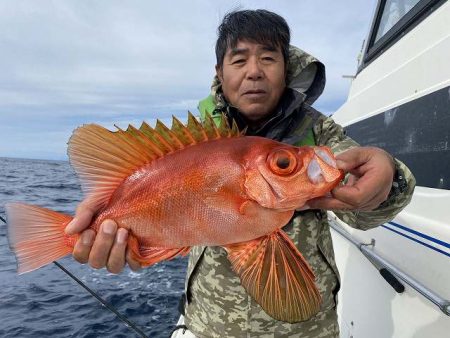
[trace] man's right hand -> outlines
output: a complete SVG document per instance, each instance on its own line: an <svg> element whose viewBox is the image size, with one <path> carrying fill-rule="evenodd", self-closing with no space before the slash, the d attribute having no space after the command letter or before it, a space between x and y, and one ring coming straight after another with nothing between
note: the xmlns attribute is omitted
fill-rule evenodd
<svg viewBox="0 0 450 338"><path fill-rule="evenodd" d="M89 200L85 200L78 205L74 219L68 225L64 231L69 236L80 232L80 236L74 247L73 256L77 261L83 264L88 262L91 267L98 269L106 267L109 272L114 273L120 273L127 262L133 271L138 271L141 267L140 263L132 259L130 254L127 250L128 231L123 228L118 228L116 223L112 220L106 219L101 225L98 233L91 229L88 229L92 219L98 210Z"/></svg>

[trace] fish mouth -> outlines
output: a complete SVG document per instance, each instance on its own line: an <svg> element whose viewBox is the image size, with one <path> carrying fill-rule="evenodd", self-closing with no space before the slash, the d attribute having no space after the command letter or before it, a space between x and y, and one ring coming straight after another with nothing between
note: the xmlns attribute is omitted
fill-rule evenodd
<svg viewBox="0 0 450 338"><path fill-rule="evenodd" d="M314 184L318 184L326 182L327 183L334 181L329 179L331 177L326 178L320 164L319 163L319 159L322 163L324 162L328 165L337 170L337 165L335 160L329 153L322 149L316 148L314 151L314 155L307 167L307 174L310 181Z"/></svg>
<svg viewBox="0 0 450 338"><path fill-rule="evenodd" d="M314 157L310 162L308 165L307 170L307 174L309 179L313 184L317 184L321 183L325 181L322 171L316 157Z"/></svg>
<svg viewBox="0 0 450 338"><path fill-rule="evenodd" d="M319 148L315 148L314 151L316 156L318 157L330 166L336 169L337 169L337 165L335 160L332 158L328 152L324 150Z"/></svg>

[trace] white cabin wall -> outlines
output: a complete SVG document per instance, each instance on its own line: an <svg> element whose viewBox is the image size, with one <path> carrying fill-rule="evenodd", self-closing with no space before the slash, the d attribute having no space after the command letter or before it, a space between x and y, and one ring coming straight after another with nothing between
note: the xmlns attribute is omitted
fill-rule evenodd
<svg viewBox="0 0 450 338"><path fill-rule="evenodd" d="M347 126L444 88L450 86L450 4L448 0L364 68L353 81L347 101L332 117L338 123ZM342 279L338 308L341 337L364 338L423 338L450 337L450 316L445 315L437 306L404 283L405 293L397 294L362 253L351 243L332 229L336 260ZM369 243L373 237L376 241L374 251L393 265L445 299L450 299L450 227L450 191L418 186L411 202L393 221L408 228L409 232L404 232L410 239L386 228L390 225L363 232L340 224L355 239L363 243ZM428 241L423 235L445 242L447 247L435 242ZM419 238L410 231L416 231L423 236ZM419 239L423 244L418 244L414 239Z"/></svg>
<svg viewBox="0 0 450 338"><path fill-rule="evenodd" d="M339 234L332 230L333 244L339 251L338 268L341 273L342 283L338 301L338 310L341 333L341 338L433 338L450 336L450 317L444 316L440 310L407 285L403 294L397 294L381 276L376 268L368 262L366 257L357 249Z"/></svg>
<svg viewBox="0 0 450 338"><path fill-rule="evenodd" d="M450 23L450 6L447 2L439 8L401 39L361 71L353 81L347 101L333 116L334 120L340 124L347 125L376 114L449 85L450 81L450 36L448 27ZM430 60L434 61L430 65Z"/></svg>

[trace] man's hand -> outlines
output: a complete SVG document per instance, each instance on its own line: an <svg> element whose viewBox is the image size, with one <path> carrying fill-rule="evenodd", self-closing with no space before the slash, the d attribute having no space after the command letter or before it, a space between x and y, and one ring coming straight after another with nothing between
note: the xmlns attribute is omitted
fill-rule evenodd
<svg viewBox="0 0 450 338"><path fill-rule="evenodd" d="M345 172L351 174L347 184L339 186L332 190L332 197L324 197L313 199L307 202L307 206L311 209L342 210L363 211L370 211L376 209L380 204L386 200L391 189L395 170L395 165L392 157L382 149L371 147L358 147L346 151L336 156L337 166Z"/></svg>
<svg viewBox="0 0 450 338"><path fill-rule="evenodd" d="M126 251L127 245L128 231L123 228L117 229L117 224L112 220L105 220L101 225L98 233L91 229L87 229L98 208L94 206L89 200L84 200L77 208L75 217L65 229L66 235L72 235L77 233L81 233L79 238L74 247L73 256L79 263L89 263L90 266L96 269L102 268L106 266L109 272L114 273L119 273L123 270L126 260L132 270L136 271L141 268L140 263L132 259L130 254Z"/></svg>

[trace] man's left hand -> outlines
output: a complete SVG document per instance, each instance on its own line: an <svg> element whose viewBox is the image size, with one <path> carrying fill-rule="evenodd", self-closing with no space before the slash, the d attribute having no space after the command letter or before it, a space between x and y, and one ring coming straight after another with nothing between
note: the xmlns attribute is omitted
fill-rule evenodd
<svg viewBox="0 0 450 338"><path fill-rule="evenodd" d="M323 197L310 200L306 203L310 209L341 210L364 211L370 211L375 209L383 202L387 199L392 186L395 169L395 165L392 157L382 149L373 147L356 147L348 150L336 156L337 166L346 173L350 173L350 176L346 184L334 188L331 193L332 197Z"/></svg>

